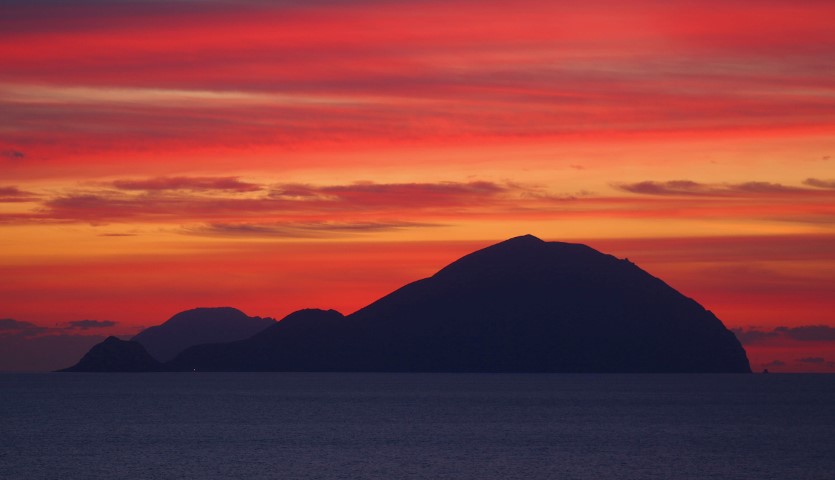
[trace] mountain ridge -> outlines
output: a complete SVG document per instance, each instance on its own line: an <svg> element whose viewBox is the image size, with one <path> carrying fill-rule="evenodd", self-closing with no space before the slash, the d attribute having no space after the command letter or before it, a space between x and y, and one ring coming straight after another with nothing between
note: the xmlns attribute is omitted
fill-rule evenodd
<svg viewBox="0 0 835 480"><path fill-rule="evenodd" d="M275 323L275 319L248 316L240 310L230 307L199 307L176 314L161 325L149 327L136 335L131 339L142 344L151 356L161 362L167 362L188 347L199 344L225 342L240 340L247 338Z"/></svg>
<svg viewBox="0 0 835 480"><path fill-rule="evenodd" d="M482 372L751 372L743 346L713 313L629 261L604 254L582 244L548 242L526 234L465 255L426 278L408 284L349 315L329 310L308 309L294 312L276 324L242 341L190 346L160 368L173 371L209 370L228 371L373 371Z"/></svg>

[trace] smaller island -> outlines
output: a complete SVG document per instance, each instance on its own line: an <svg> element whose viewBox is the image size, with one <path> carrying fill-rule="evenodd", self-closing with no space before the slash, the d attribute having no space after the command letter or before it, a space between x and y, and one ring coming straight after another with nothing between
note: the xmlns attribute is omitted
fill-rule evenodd
<svg viewBox="0 0 835 480"><path fill-rule="evenodd" d="M125 341L111 335L100 343L92 347L90 351L84 355L76 365L59 371L66 372L87 372L94 371L117 372L151 372L161 370L161 363L154 359L138 341Z"/></svg>

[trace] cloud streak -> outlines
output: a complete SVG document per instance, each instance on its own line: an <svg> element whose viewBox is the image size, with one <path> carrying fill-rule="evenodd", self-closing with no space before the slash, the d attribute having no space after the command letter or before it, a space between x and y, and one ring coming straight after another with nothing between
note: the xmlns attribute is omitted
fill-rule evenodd
<svg viewBox="0 0 835 480"><path fill-rule="evenodd" d="M48 332L49 329L34 324L30 322L16 320L9 318L0 319L0 336L14 336L29 337L39 335Z"/></svg>
<svg viewBox="0 0 835 480"><path fill-rule="evenodd" d="M764 330L756 328L737 328L732 330L742 344L758 344L774 340L789 340L799 342L835 342L835 327L824 325L803 325L794 327L781 326L768 330Z"/></svg>
<svg viewBox="0 0 835 480"><path fill-rule="evenodd" d="M153 144L166 151L220 148L230 144L304 147L334 141L341 144L397 142L481 143L484 139L547 138L589 133L656 134L722 132L745 128L757 131L788 128L813 129L830 125L834 101L827 67L833 45L830 22L835 10L824 2L758 3L708 1L665 8L642 2L630 8L609 0L567 5L563 2L523 1L515 8L457 0L449 2L353 2L269 3L183 2L158 10L137 1L120 2L119 7L103 8L96 2L79 2L59 16L22 1L7 2L0 26L0 64L4 64L4 84L0 86L0 107L20 121L7 151L17 152L15 145L46 145L49 139L90 152L125 151L136 145ZM611 17L599 13L614 9Z"/></svg>
<svg viewBox="0 0 835 480"><path fill-rule="evenodd" d="M13 186L0 186L0 203L12 203L29 202L37 200L38 196L37 194L30 192L21 190L17 187Z"/></svg>
<svg viewBox="0 0 835 480"><path fill-rule="evenodd" d="M667 196L731 197L750 196L788 195L818 194L827 193L817 189L789 186L777 183L765 182L749 182L733 184L701 183L689 180L673 180L671 181L645 181L633 183L614 183L614 187L622 191L644 195ZM803 183L808 185L819 186L812 183L817 181L810 179Z"/></svg>
<svg viewBox="0 0 835 480"><path fill-rule="evenodd" d="M112 321L88 320L90 319L71 321L67 322L58 327L43 327L30 322L17 320L9 318L0 319L0 336L34 337L42 335L64 335L66 331L85 331L93 329L109 328L118 325L118 322Z"/></svg>
<svg viewBox="0 0 835 480"><path fill-rule="evenodd" d="M36 210L28 214L5 215L6 223L27 222L83 222L97 224L113 222L132 223L146 222L190 224L201 221L207 225L195 231L276 235L306 232L368 232L437 225L433 218L444 218L464 212L490 214L510 208L512 201L527 198L527 202L541 204L555 201L542 195L538 187L485 182L389 183L360 182L344 185L276 184L267 190L258 185L242 182L234 178L156 178L148 180L119 181L109 184L121 189L91 189L65 194L44 200ZM238 196L240 192L254 195Z"/></svg>
<svg viewBox="0 0 835 480"><path fill-rule="evenodd" d="M0 371L50 371L69 366L75 363L94 345L105 339L100 330L116 326L117 322L110 321L82 320L66 322L54 327L43 327L30 322L6 318L0 320Z"/></svg>
<svg viewBox="0 0 835 480"><path fill-rule="evenodd" d="M93 184L35 198L22 196L27 193L10 187L7 192L36 203L30 210L0 213L0 222L11 225L36 223L141 224L180 225L183 233L294 237L364 231L368 233L454 224L463 220L484 219L499 220L581 218L649 219L760 218L783 222L825 225L835 222L832 198L835 190L791 186L762 182L731 184L707 184L687 180L617 184L616 189L640 195L606 196L583 191L573 194L556 192L547 186L528 183L483 181L456 182L452 181L400 183L360 182L324 185L300 183L250 183L235 177L152 177Z"/></svg>
<svg viewBox="0 0 835 480"><path fill-rule="evenodd" d="M87 320L69 321L66 328L70 330L87 330L92 329L107 328L112 327L117 325L117 322L111 321Z"/></svg>
<svg viewBox="0 0 835 480"><path fill-rule="evenodd" d="M26 157L25 153L17 150L11 149L5 150L0 150L0 157L13 161L18 161L22 160Z"/></svg>
<svg viewBox="0 0 835 480"><path fill-rule="evenodd" d="M177 190L190 191L207 191L252 192L262 190L261 185L241 181L236 177L156 177L156 178L133 180L118 180L111 182L114 187L121 190L139 190L148 192Z"/></svg>
<svg viewBox="0 0 835 480"><path fill-rule="evenodd" d="M822 357L806 357L798 359L799 362L805 363L818 364L822 364L826 363L826 360Z"/></svg>
<svg viewBox="0 0 835 480"><path fill-rule="evenodd" d="M805 185L817 188L832 190L835 190L835 180L825 180L813 178L807 178L803 183Z"/></svg>
<svg viewBox="0 0 835 480"><path fill-rule="evenodd" d="M278 238L326 238L359 234L377 233L415 228L427 228L444 226L439 224L397 221L389 222L319 222L297 223L244 223L224 224L220 223L186 227L182 230L189 234L215 237Z"/></svg>

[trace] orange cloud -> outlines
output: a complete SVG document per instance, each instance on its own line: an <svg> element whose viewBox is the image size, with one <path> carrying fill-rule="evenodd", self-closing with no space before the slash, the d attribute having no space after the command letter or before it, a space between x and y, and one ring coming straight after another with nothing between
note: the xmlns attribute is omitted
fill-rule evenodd
<svg viewBox="0 0 835 480"><path fill-rule="evenodd" d="M809 186L818 188L831 190L835 190L835 180L826 180L811 178L807 178L803 183Z"/></svg>

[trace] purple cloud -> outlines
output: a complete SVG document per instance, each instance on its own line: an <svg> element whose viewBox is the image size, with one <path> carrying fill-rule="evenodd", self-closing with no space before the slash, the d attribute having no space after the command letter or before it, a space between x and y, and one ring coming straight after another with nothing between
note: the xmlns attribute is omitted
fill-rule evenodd
<svg viewBox="0 0 835 480"><path fill-rule="evenodd" d="M815 364L822 364L826 363L825 359L822 357L806 357L798 359L798 362L804 363Z"/></svg>
<svg viewBox="0 0 835 480"><path fill-rule="evenodd" d="M703 183L687 180L674 180L670 181L645 181L634 183L616 183L612 185L616 188L627 192L645 195L670 196L705 196L720 197L725 196L797 194L820 193L820 190L800 187L788 186L776 183L766 182L747 182L735 184L724 184L720 183L714 184ZM808 179L805 184L810 185Z"/></svg>
<svg viewBox="0 0 835 480"><path fill-rule="evenodd" d="M10 335L27 337L41 334L46 332L50 329L36 325L30 322L16 320L9 318L0 319L0 336L6 336Z"/></svg>
<svg viewBox="0 0 835 480"><path fill-rule="evenodd" d="M69 321L68 324L67 329L76 329L85 330L99 328L104 328L111 327L117 325L117 322L111 321L85 320Z"/></svg>
<svg viewBox="0 0 835 480"><path fill-rule="evenodd" d="M38 196L37 194L30 192L21 190L15 186L2 186L0 189L0 203L10 203L27 202L36 200Z"/></svg>
<svg viewBox="0 0 835 480"><path fill-rule="evenodd" d="M835 327L824 325L808 325L792 327L780 326L770 330L763 330L756 328L735 328L731 330L743 344L751 344L760 343L770 339L781 338L804 342L835 342Z"/></svg>

